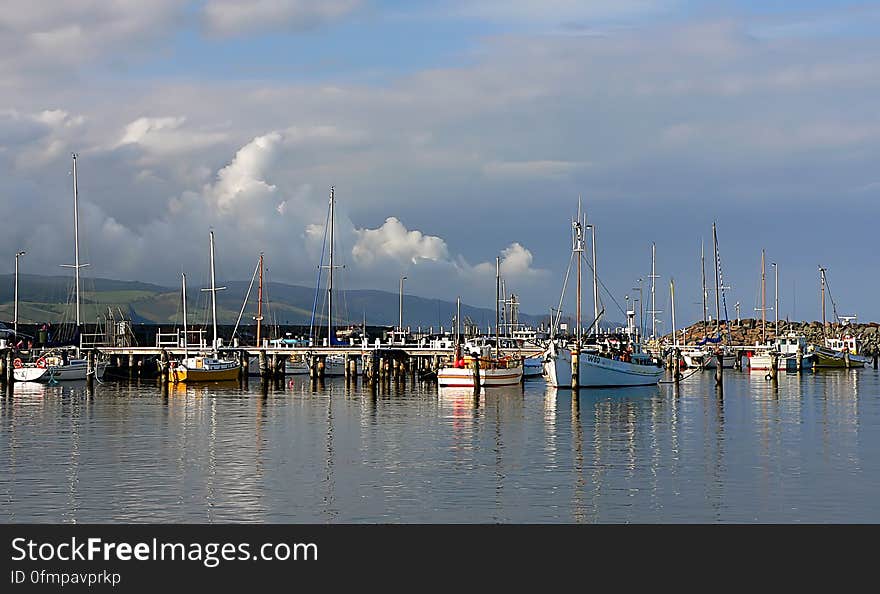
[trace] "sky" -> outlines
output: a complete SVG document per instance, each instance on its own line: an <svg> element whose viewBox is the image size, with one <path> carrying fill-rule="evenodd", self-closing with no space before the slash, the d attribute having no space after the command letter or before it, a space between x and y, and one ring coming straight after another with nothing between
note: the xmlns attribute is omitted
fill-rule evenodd
<svg viewBox="0 0 880 594"><path fill-rule="evenodd" d="M77 152L80 246L85 275L177 285L180 274L208 281L208 230L215 230L218 278L248 281L263 251L270 281L314 285L321 254L330 185L336 188L336 286L397 291L403 274L405 293L493 307L496 257L500 257L506 292L518 294L523 312L542 315L558 305L571 252L571 221L580 198L595 233L602 301L613 320L640 291L645 311L650 305L651 242L656 244L655 306L659 330L671 328L669 281L675 280L677 325L702 319L701 244L712 289L712 223L716 221L727 317L761 317L761 249L766 250L766 307L779 295L778 317L799 320L820 318L819 265L824 267L838 314L880 321L880 286L875 255L880 209L880 160L880 2L624 0L456 0L430 2L379 0L157 0L5 1L0 18L0 210L7 220L0 238L0 270L11 273L18 250L22 273L70 274L74 244L71 152ZM562 309L574 312L572 279ZM584 309L592 312L591 286L585 283Z"/></svg>

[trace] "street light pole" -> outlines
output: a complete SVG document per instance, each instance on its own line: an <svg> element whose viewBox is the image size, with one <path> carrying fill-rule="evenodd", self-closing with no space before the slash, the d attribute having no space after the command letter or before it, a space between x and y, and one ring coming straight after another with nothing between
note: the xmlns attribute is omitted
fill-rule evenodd
<svg viewBox="0 0 880 594"><path fill-rule="evenodd" d="M400 281L400 291L399 296L400 294L399 309L399 324L398 328L401 333L403 332L402 320L403 300L403 281L407 279L407 277L401 274Z"/></svg>
<svg viewBox="0 0 880 594"><path fill-rule="evenodd" d="M15 254L15 270L14 303L14 331L17 340L18 337L18 297L19 275L19 258L25 254L25 251L21 251Z"/></svg>
<svg viewBox="0 0 880 594"><path fill-rule="evenodd" d="M777 263L770 263L774 270L774 311L775 315L774 324L774 331L778 336L778 320L779 322L778 313L778 268Z"/></svg>

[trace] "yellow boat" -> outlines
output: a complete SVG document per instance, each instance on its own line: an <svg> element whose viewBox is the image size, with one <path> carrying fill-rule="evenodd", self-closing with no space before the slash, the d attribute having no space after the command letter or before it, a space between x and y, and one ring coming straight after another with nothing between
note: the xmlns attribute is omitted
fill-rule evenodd
<svg viewBox="0 0 880 594"><path fill-rule="evenodd" d="M173 363L168 371L168 379L172 382L202 382L235 380L239 379L240 368L238 362L234 360L227 360L198 356L185 358L180 362Z"/></svg>

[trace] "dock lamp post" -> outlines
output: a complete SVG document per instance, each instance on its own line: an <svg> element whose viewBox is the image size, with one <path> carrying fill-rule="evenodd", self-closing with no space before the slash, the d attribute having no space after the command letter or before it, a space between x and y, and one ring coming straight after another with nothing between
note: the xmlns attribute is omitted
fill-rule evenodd
<svg viewBox="0 0 880 594"><path fill-rule="evenodd" d="M18 296L19 258L25 254L25 251L16 252L15 259L14 305L14 329L16 340L18 337Z"/></svg>
<svg viewBox="0 0 880 594"><path fill-rule="evenodd" d="M407 277L401 274L400 280L399 317L399 324L398 328L402 336L403 330L402 322L403 300L403 281L407 279Z"/></svg>

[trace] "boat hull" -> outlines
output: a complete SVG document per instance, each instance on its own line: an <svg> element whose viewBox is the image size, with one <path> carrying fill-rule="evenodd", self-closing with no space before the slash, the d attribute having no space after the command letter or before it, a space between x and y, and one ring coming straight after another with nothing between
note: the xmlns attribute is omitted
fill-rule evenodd
<svg viewBox="0 0 880 594"><path fill-rule="evenodd" d="M18 368L15 368L13 372L14 380L17 382L47 382L49 379L48 372L48 368L29 365Z"/></svg>
<svg viewBox="0 0 880 594"><path fill-rule="evenodd" d="M814 368L849 368L864 367L867 361L867 359L859 355L850 355L848 364L842 352L825 349L817 349L812 354L815 358L813 365Z"/></svg>
<svg viewBox="0 0 880 594"><path fill-rule="evenodd" d="M479 369L481 387L488 388L515 385L520 383L523 377L523 370L521 366L507 369ZM437 373L438 385L442 387L475 387L475 370L470 368L442 367Z"/></svg>
<svg viewBox="0 0 880 594"><path fill-rule="evenodd" d="M239 376L239 369L235 367L224 369L213 370L209 369L189 369L183 366L178 366L169 370L169 380L173 382L203 382L222 381L237 380Z"/></svg>
<svg viewBox="0 0 880 594"><path fill-rule="evenodd" d="M529 357L524 359L523 364L523 377L538 377L542 376L544 372L543 365L543 359L540 357Z"/></svg>
<svg viewBox="0 0 880 594"><path fill-rule="evenodd" d="M659 381L663 374L663 369L650 365L644 365L611 359L592 354L582 353L579 357L579 387L620 387L654 385ZM572 387L572 354L568 349L560 349L555 355L548 357L545 363L546 376L549 384L554 387Z"/></svg>
<svg viewBox="0 0 880 594"><path fill-rule="evenodd" d="M753 354L749 359L749 369L752 371L769 371L772 366L771 356L767 354ZM793 355L779 356L777 363L777 370L782 371L798 371L797 357ZM804 355L802 359L800 370L808 370L813 368L814 361L812 355Z"/></svg>
<svg viewBox="0 0 880 594"><path fill-rule="evenodd" d="M24 382L74 381L87 379L88 373L88 362L83 359L72 359L68 364L60 365L50 365L46 367L42 367L27 365L19 368L15 368L13 373L15 381ZM97 362L95 366L95 377L102 379L108 362Z"/></svg>

